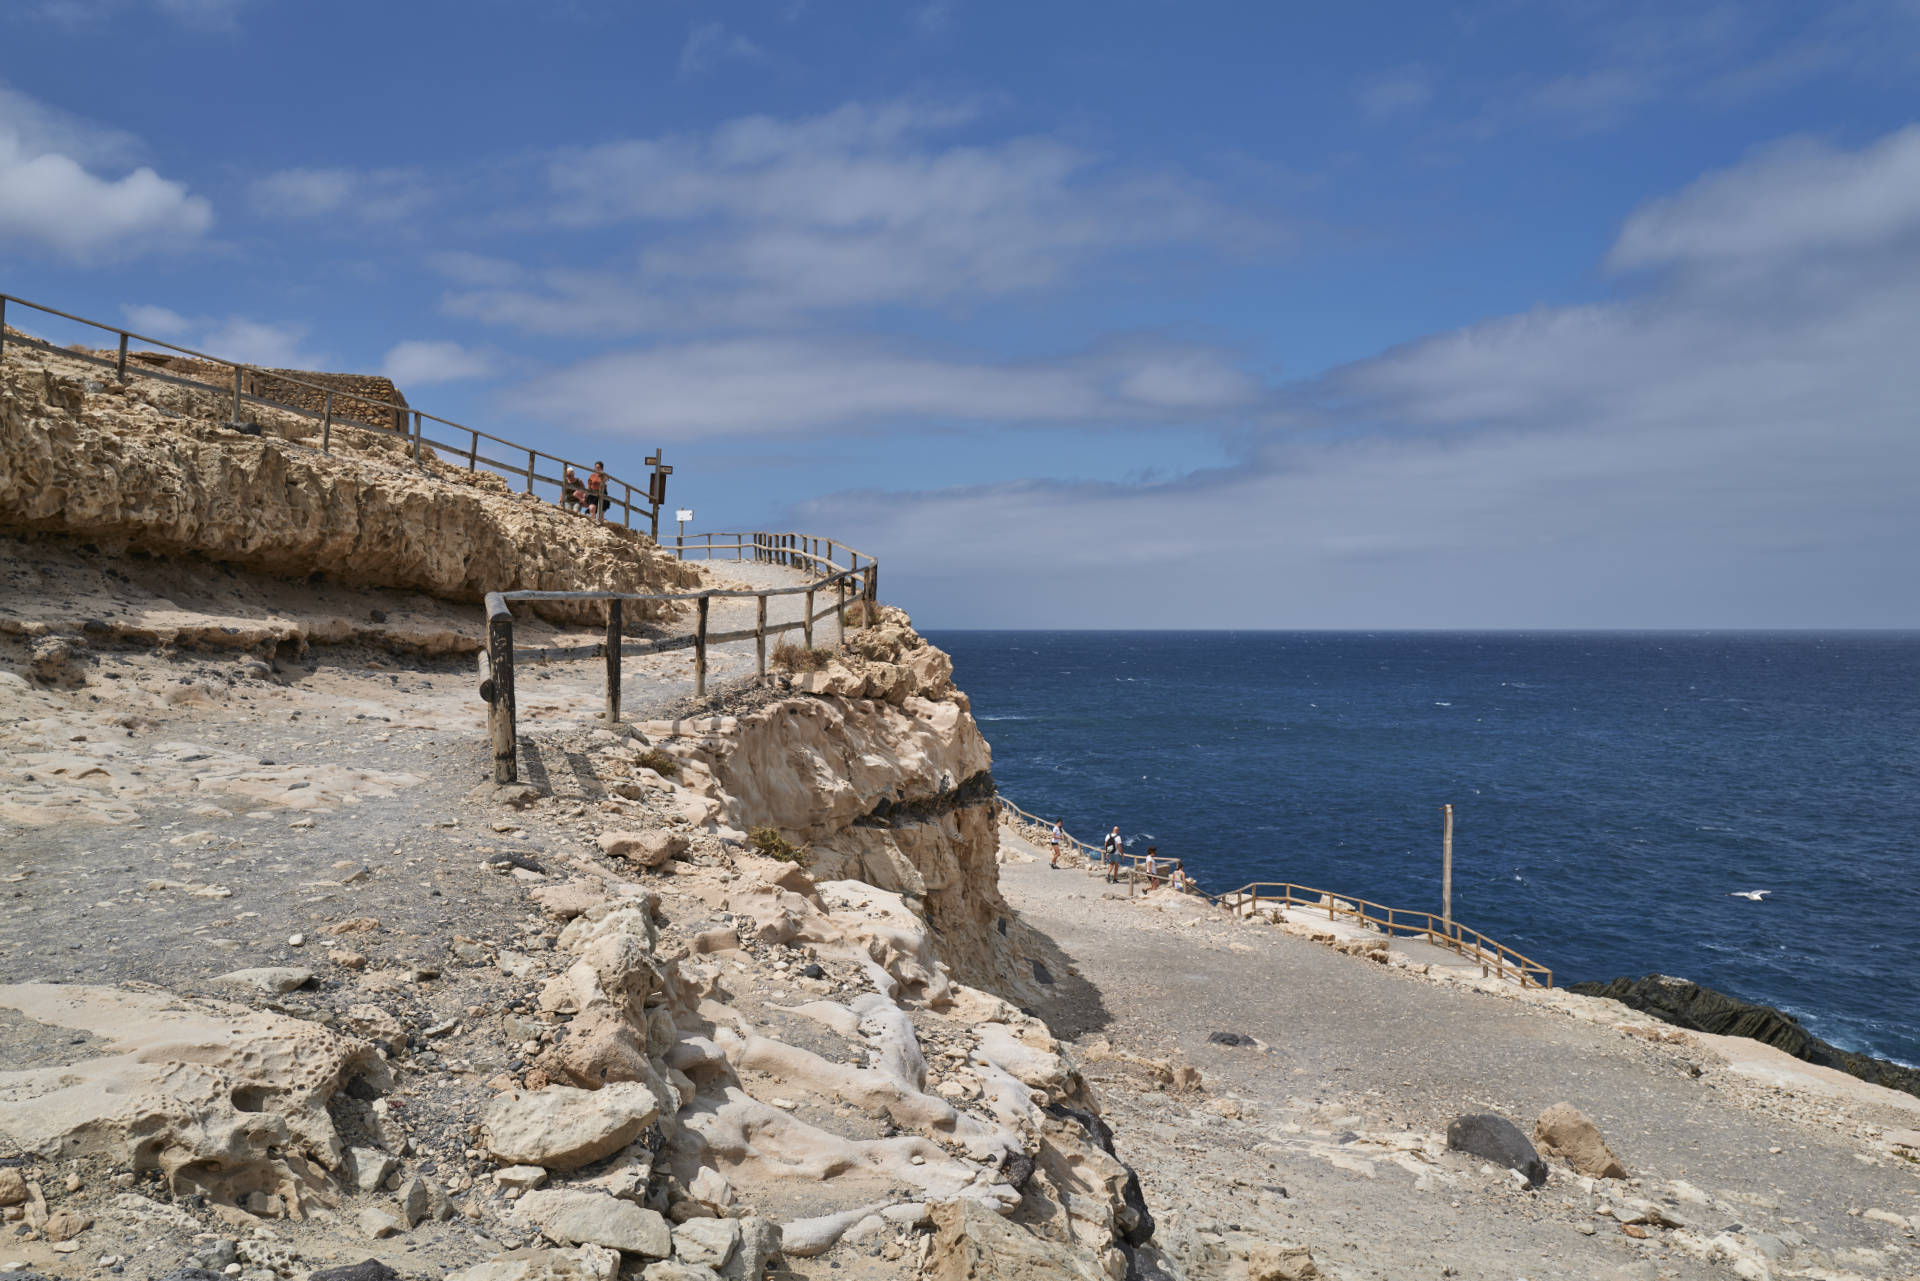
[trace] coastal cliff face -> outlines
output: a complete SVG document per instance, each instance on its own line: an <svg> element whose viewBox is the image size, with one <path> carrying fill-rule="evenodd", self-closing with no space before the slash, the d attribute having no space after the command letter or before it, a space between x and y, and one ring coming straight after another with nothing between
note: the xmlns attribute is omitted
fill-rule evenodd
<svg viewBox="0 0 1920 1281"><path fill-rule="evenodd" d="M531 589L669 591L696 583L698 572L661 554L636 533L600 527L508 489L498 476L467 471L430 458L414 464L401 437L345 427L334 432L329 453L318 451L320 425L297 415L249 405L258 435L229 428L230 401L216 392L139 379L123 384L97 382L98 373L51 355L30 363L9 358L0 368L0 532L58 535L152 555L205 557L286 578L320 573L345 584L419 590L450 601L477 601L490 590ZM595 608L551 606L542 615L590 623Z"/></svg>
<svg viewBox="0 0 1920 1281"><path fill-rule="evenodd" d="M712 803L711 821L742 833L767 828L804 850L809 868L818 877L856 879L902 896L936 932L945 961L962 977L1019 999L1032 994L1034 970L1008 926L1008 911L998 889L991 752L953 678L950 658L915 632L903 611L882 607L874 625L850 634L848 645L822 669L791 678L792 695L738 716L646 725L642 729L681 762L681 785Z"/></svg>

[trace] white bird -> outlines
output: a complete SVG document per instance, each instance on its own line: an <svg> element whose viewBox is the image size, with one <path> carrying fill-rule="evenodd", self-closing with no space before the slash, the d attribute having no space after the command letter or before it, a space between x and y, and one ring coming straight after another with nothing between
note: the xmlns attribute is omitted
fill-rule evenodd
<svg viewBox="0 0 1920 1281"><path fill-rule="evenodd" d="M1764 899L1772 891L1768 890L1749 890L1751 891L1730 892L1729 897L1739 897L1758 902Z"/></svg>

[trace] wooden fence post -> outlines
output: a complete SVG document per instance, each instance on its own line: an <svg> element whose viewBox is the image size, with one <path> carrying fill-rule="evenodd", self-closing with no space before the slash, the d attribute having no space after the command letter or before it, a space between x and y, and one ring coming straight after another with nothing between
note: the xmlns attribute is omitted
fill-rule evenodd
<svg viewBox="0 0 1920 1281"><path fill-rule="evenodd" d="M5 341L5 314L6 298L0 295L0 359L4 359Z"/></svg>
<svg viewBox="0 0 1920 1281"><path fill-rule="evenodd" d="M478 435L477 430L470 430L469 470L472 472L477 470L477 447Z"/></svg>
<svg viewBox="0 0 1920 1281"><path fill-rule="evenodd" d="M610 725L619 723L621 711L622 658L621 651L623 632L623 602L617 597L608 600L606 626L606 720Z"/></svg>
<svg viewBox="0 0 1920 1281"><path fill-rule="evenodd" d="M631 530L632 504L633 491L630 484L622 481L625 492L625 500L623 506L623 526Z"/></svg>
<svg viewBox="0 0 1920 1281"><path fill-rule="evenodd" d="M1442 920L1450 935L1452 931L1451 898L1453 835L1453 806L1449 803L1443 806L1443 905Z"/></svg>
<svg viewBox="0 0 1920 1281"><path fill-rule="evenodd" d="M836 581L837 605L836 615L837 633L837 642L840 647L844 647L846 639L847 579L843 574Z"/></svg>
<svg viewBox="0 0 1920 1281"><path fill-rule="evenodd" d="M529 494L533 493L536 456L535 451L528 450L528 464L526 472L526 487L525 492Z"/></svg>
<svg viewBox="0 0 1920 1281"><path fill-rule="evenodd" d="M803 638L805 647L810 651L814 646L814 623L815 591L812 587L805 592Z"/></svg>
<svg viewBox="0 0 1920 1281"><path fill-rule="evenodd" d="M501 614L490 619L489 628L490 675L493 685L493 698L489 717L494 753L494 780L497 785L517 782L513 641L513 626L510 612L503 609Z"/></svg>
<svg viewBox="0 0 1920 1281"><path fill-rule="evenodd" d="M412 453L413 460L417 463L421 460L423 427L422 426L422 413L416 409L413 413L413 430Z"/></svg>
<svg viewBox="0 0 1920 1281"><path fill-rule="evenodd" d="M126 380L126 375L128 340L128 335L123 330L119 337L119 343L117 369L117 379L123 384Z"/></svg>
<svg viewBox="0 0 1920 1281"><path fill-rule="evenodd" d="M325 400L323 424L323 453L330 453L330 438L333 415L333 391L328 391L325 396Z"/></svg>
<svg viewBox="0 0 1920 1281"><path fill-rule="evenodd" d="M767 594L761 593L756 596L756 668L758 677L764 682L767 672Z"/></svg>
<svg viewBox="0 0 1920 1281"><path fill-rule="evenodd" d="M695 697L704 697L706 690L707 664L707 639L711 596L704 594L697 599L697 626L695 638Z"/></svg>
<svg viewBox="0 0 1920 1281"><path fill-rule="evenodd" d="M877 561L869 563L866 573L866 596L867 600L877 606Z"/></svg>

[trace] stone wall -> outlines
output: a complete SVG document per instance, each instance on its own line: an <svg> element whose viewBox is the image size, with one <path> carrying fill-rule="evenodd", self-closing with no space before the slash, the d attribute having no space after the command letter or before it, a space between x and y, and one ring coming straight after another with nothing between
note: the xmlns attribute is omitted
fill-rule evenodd
<svg viewBox="0 0 1920 1281"><path fill-rule="evenodd" d="M390 415L364 403L336 398L334 409L336 418L383 426L407 433L411 427L406 398L390 380L382 376L281 369L243 373L243 392L316 414L324 413L327 389L398 406ZM229 366L185 356L154 352L132 352L128 361L223 388L231 388L232 371ZM299 383L274 378L274 373Z"/></svg>

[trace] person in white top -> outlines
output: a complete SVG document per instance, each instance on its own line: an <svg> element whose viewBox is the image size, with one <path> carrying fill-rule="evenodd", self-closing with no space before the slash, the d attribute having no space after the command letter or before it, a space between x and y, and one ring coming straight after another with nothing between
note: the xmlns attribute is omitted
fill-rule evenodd
<svg viewBox="0 0 1920 1281"><path fill-rule="evenodd" d="M1143 869L1148 879L1148 887L1149 891L1157 889L1159 884L1158 873L1157 846L1150 846L1147 851Z"/></svg>
<svg viewBox="0 0 1920 1281"><path fill-rule="evenodd" d="M1057 869L1064 834L1061 822L1056 819L1051 826L1049 833L1049 842L1051 849L1051 866Z"/></svg>
<svg viewBox="0 0 1920 1281"><path fill-rule="evenodd" d="M1120 835L1119 827L1115 825L1103 842L1103 860L1106 866L1107 878L1110 883L1117 882L1122 851L1124 843Z"/></svg>

